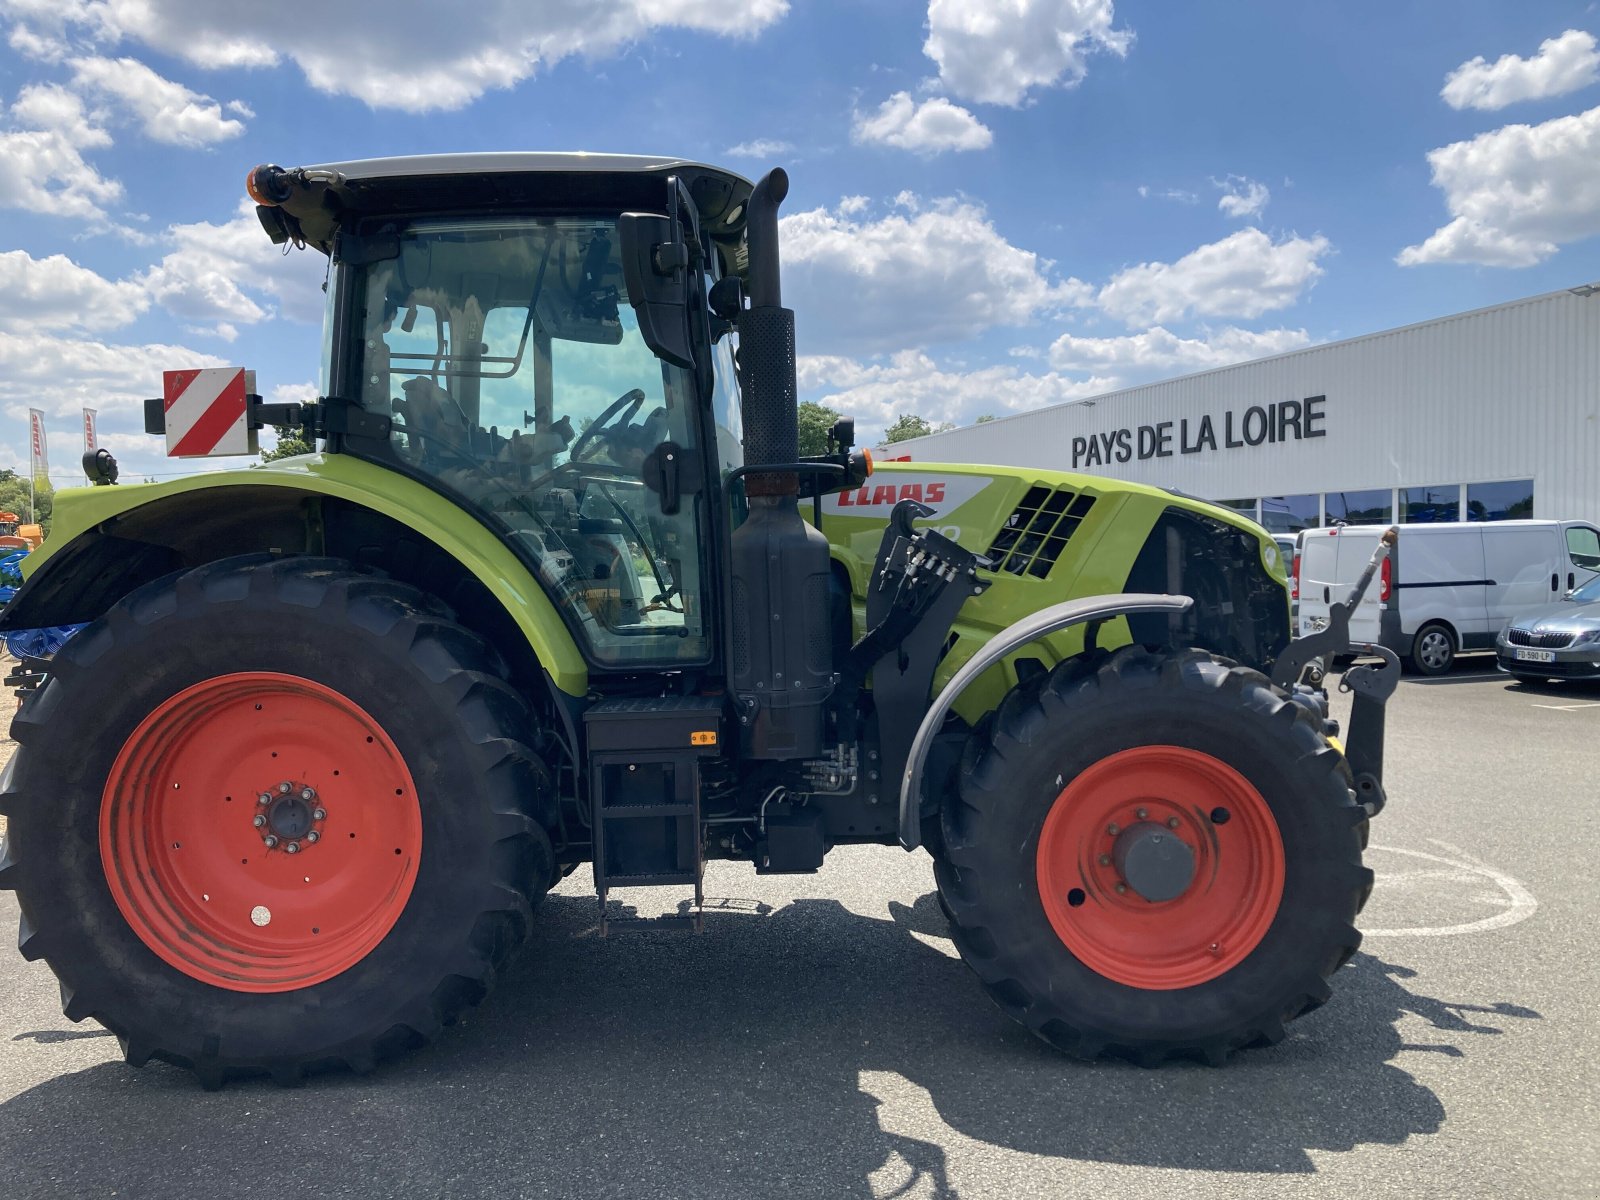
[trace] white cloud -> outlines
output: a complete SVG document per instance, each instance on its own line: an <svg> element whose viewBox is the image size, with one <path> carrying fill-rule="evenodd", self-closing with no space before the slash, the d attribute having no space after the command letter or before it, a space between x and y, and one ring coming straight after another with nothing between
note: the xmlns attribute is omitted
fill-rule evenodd
<svg viewBox="0 0 1600 1200"><path fill-rule="evenodd" d="M1130 381L1207 369L1279 354L1309 345L1312 340L1304 329L1275 329L1256 332L1229 326L1197 338L1181 338L1159 325L1140 333L1118 337L1096 338L1064 334L1049 347L1049 363L1060 370L1101 372Z"/></svg>
<svg viewBox="0 0 1600 1200"><path fill-rule="evenodd" d="M461 108L491 89L508 88L565 58L607 56L666 27L737 38L755 36L786 15L789 0L749 0L738 5L708 5L699 0L556 0L535 5L502 0L444 10L430 0L348 0L336 4L246 5L197 0L0 0L0 5L33 40L60 41L65 30L108 43L131 39L162 53L208 69L273 66L285 59L293 61L316 90L355 97L376 108L394 108L416 113Z"/></svg>
<svg viewBox="0 0 1600 1200"><path fill-rule="evenodd" d="M924 352L907 350L869 361L837 356L801 357L798 372L800 389L810 398L856 418L863 442L871 442L897 416L913 412L933 422L969 423L979 415L1027 411L1114 389L1116 380L1105 378L1072 379L1055 372L1029 373L1012 366L992 366L966 371L941 365Z"/></svg>
<svg viewBox="0 0 1600 1200"><path fill-rule="evenodd" d="M36 260L23 249L0 253L0 329L19 330L65 329L104 330L127 324L148 308L149 299L141 287L130 281L113 282L59 254Z"/></svg>
<svg viewBox="0 0 1600 1200"><path fill-rule="evenodd" d="M1452 220L1419 244L1404 248L1395 259L1402 266L1456 261L1508 267L1530 266L1554 255L1561 244L1600 234L1600 111L1600 106L1580 114L1557 118L1538 125L1513 124L1429 152L1433 184L1443 191Z"/></svg>
<svg viewBox="0 0 1600 1200"><path fill-rule="evenodd" d="M1224 179L1211 181L1224 192L1218 202L1218 209L1228 216L1238 218L1256 218L1261 216L1270 198L1270 191L1266 185L1243 176L1229 175Z"/></svg>
<svg viewBox="0 0 1600 1200"><path fill-rule="evenodd" d="M1140 185L1137 189L1138 195L1144 199L1153 198L1167 200L1190 205L1198 203L1199 199L1198 194L1187 190L1171 188L1167 189L1156 189L1146 185Z"/></svg>
<svg viewBox="0 0 1600 1200"><path fill-rule="evenodd" d="M760 159L768 159L778 156L792 153L795 148L789 141L759 138L754 140L740 143L727 149L724 153L731 157L744 157Z"/></svg>
<svg viewBox="0 0 1600 1200"><path fill-rule="evenodd" d="M1519 101L1543 99L1563 95L1590 85L1600 79L1600 54L1593 34L1573 28L1542 42L1536 55L1527 59L1508 53L1490 65L1481 55L1465 62L1450 73L1440 94L1453 109L1497 110Z"/></svg>
<svg viewBox="0 0 1600 1200"><path fill-rule="evenodd" d="M1145 325L1176 320L1190 315L1252 318L1291 305L1324 273L1317 261L1332 248L1326 238L1292 236L1276 242L1260 229L1247 228L1191 252L1173 263L1145 262L1119 272L1100 289L1096 301L1107 312L1128 323Z"/></svg>
<svg viewBox="0 0 1600 1200"><path fill-rule="evenodd" d="M104 177L82 157L84 150L109 146L110 137L91 121L79 96L57 85L43 84L24 88L12 106L0 135L0 208L16 208L79 220L97 231L109 225L106 207L120 199L124 190L118 181Z"/></svg>
<svg viewBox="0 0 1600 1200"><path fill-rule="evenodd" d="M181 471L178 461L164 458L162 439L142 435L142 400L160 392L162 372L173 369L227 365L224 360L177 345L151 344L117 345L84 338L62 337L36 331L0 332L0 411L11 428L25 428L27 407L43 408L47 416L47 430L54 435L52 474L58 485L84 482L76 461L81 444L78 434L81 407L97 408L100 439L119 459L124 479L135 480L148 473ZM0 443L0 466L25 467L23 438Z"/></svg>
<svg viewBox="0 0 1600 1200"><path fill-rule="evenodd" d="M139 278L151 297L174 315L192 322L255 323L270 315L261 301L271 299L282 314L297 321L315 323L321 320L323 299L320 287L326 271L326 260L320 253L293 251L286 255L266 238L249 202L241 202L237 215L225 224L202 222L172 226L163 237L175 248ZM226 331L218 325L207 332L226 338Z"/></svg>
<svg viewBox="0 0 1600 1200"><path fill-rule="evenodd" d="M873 220L854 202L797 213L781 220L786 294L801 317L798 331L801 347L811 352L880 351L974 337L995 326L1017 326L1089 301L1091 288L1076 279L1058 280L1050 262L1005 241L981 206L953 199L936 200L924 207L916 197L904 196L895 201L901 210Z"/></svg>
<svg viewBox="0 0 1600 1200"><path fill-rule="evenodd" d="M220 104L158 74L148 66L132 58L81 57L70 62L77 88L116 103L119 109L135 119L152 140L184 146L201 146L234 138L245 132L242 122L224 117Z"/></svg>
<svg viewBox="0 0 1600 1200"><path fill-rule="evenodd" d="M1086 75L1086 56L1100 50L1124 57L1133 39L1131 31L1114 29L1113 0L929 0L925 54L939 65L940 79L954 94L978 102L1019 106L1033 87L1074 86Z"/></svg>
<svg viewBox="0 0 1600 1200"><path fill-rule="evenodd" d="M919 104L905 91L894 94L872 113L856 113L851 138L859 144L882 144L928 156L948 151L982 150L989 147L993 139L992 132L967 110L941 97L932 98Z"/></svg>

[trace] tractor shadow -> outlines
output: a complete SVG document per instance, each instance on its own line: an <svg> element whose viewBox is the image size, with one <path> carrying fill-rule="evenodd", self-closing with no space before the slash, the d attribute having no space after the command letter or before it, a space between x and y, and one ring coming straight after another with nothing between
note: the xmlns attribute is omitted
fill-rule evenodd
<svg viewBox="0 0 1600 1200"><path fill-rule="evenodd" d="M557 895L547 901L535 939L486 1004L436 1045L364 1079L330 1075L289 1091L253 1080L207 1095L186 1074L158 1064L138 1072L112 1062L50 1079L0 1105L0 1155L8 1200L63 1194L299 1196L306 1195L785 1197L957 1196L943 1147L967 1139L1057 1160L1287 1175L1315 1171L1310 1151L1344 1151L1438 1132L1446 1113L1439 1097L1390 1060L1408 1048L1465 1056L1474 1040L1540 1014L1511 1005L1459 1006L1409 990L1410 970L1362 953L1337 978L1334 1000L1273 1049L1243 1054L1223 1070L1177 1064L1160 1070L1066 1060L1003 1017L948 948L935 897L890 906L890 919L857 916L832 900L799 900L770 912L755 904L709 912L703 937L649 933L598 939L592 898ZM1411 1015L1431 1025L1428 1047L1407 1045L1397 1025ZM36 1043L27 1054L62 1052Z"/></svg>

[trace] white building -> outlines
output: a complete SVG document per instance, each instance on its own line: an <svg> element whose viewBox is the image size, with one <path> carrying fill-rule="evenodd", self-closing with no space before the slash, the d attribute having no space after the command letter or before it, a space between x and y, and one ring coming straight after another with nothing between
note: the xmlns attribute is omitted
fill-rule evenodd
<svg viewBox="0 0 1600 1200"><path fill-rule="evenodd" d="M1526 517L1600 520L1600 295L1581 287L1033 411L896 444L878 454L921 461L974 462L1075 470L1161 486L1226 503L1283 532L1335 521L1434 521Z"/></svg>

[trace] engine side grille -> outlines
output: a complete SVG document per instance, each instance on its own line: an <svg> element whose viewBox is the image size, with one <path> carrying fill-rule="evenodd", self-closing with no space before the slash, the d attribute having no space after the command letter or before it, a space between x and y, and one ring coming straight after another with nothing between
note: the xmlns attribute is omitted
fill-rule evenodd
<svg viewBox="0 0 1600 1200"><path fill-rule="evenodd" d="M1566 648L1571 642L1574 635L1570 632L1537 632L1514 627L1509 631L1508 638L1510 644L1551 649Z"/></svg>
<svg viewBox="0 0 1600 1200"><path fill-rule="evenodd" d="M1035 486L1030 489L995 537L986 554L998 570L1021 576L1046 577L1061 555L1068 541L1093 507L1094 497L1066 490Z"/></svg>

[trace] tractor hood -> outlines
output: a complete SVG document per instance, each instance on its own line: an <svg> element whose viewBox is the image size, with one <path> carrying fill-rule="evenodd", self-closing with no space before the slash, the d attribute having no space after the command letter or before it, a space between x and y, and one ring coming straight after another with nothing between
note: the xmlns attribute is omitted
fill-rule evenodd
<svg viewBox="0 0 1600 1200"><path fill-rule="evenodd" d="M520 213L549 210L661 211L665 180L676 175L690 192L704 229L721 252L724 274L745 274L743 239L747 202L753 186L749 180L726 170L672 157L540 152L507 152L423 155L359 160L288 169L264 164L250 173L247 188L266 232L276 245L295 240L331 254L335 234L359 217L469 211Z"/></svg>

